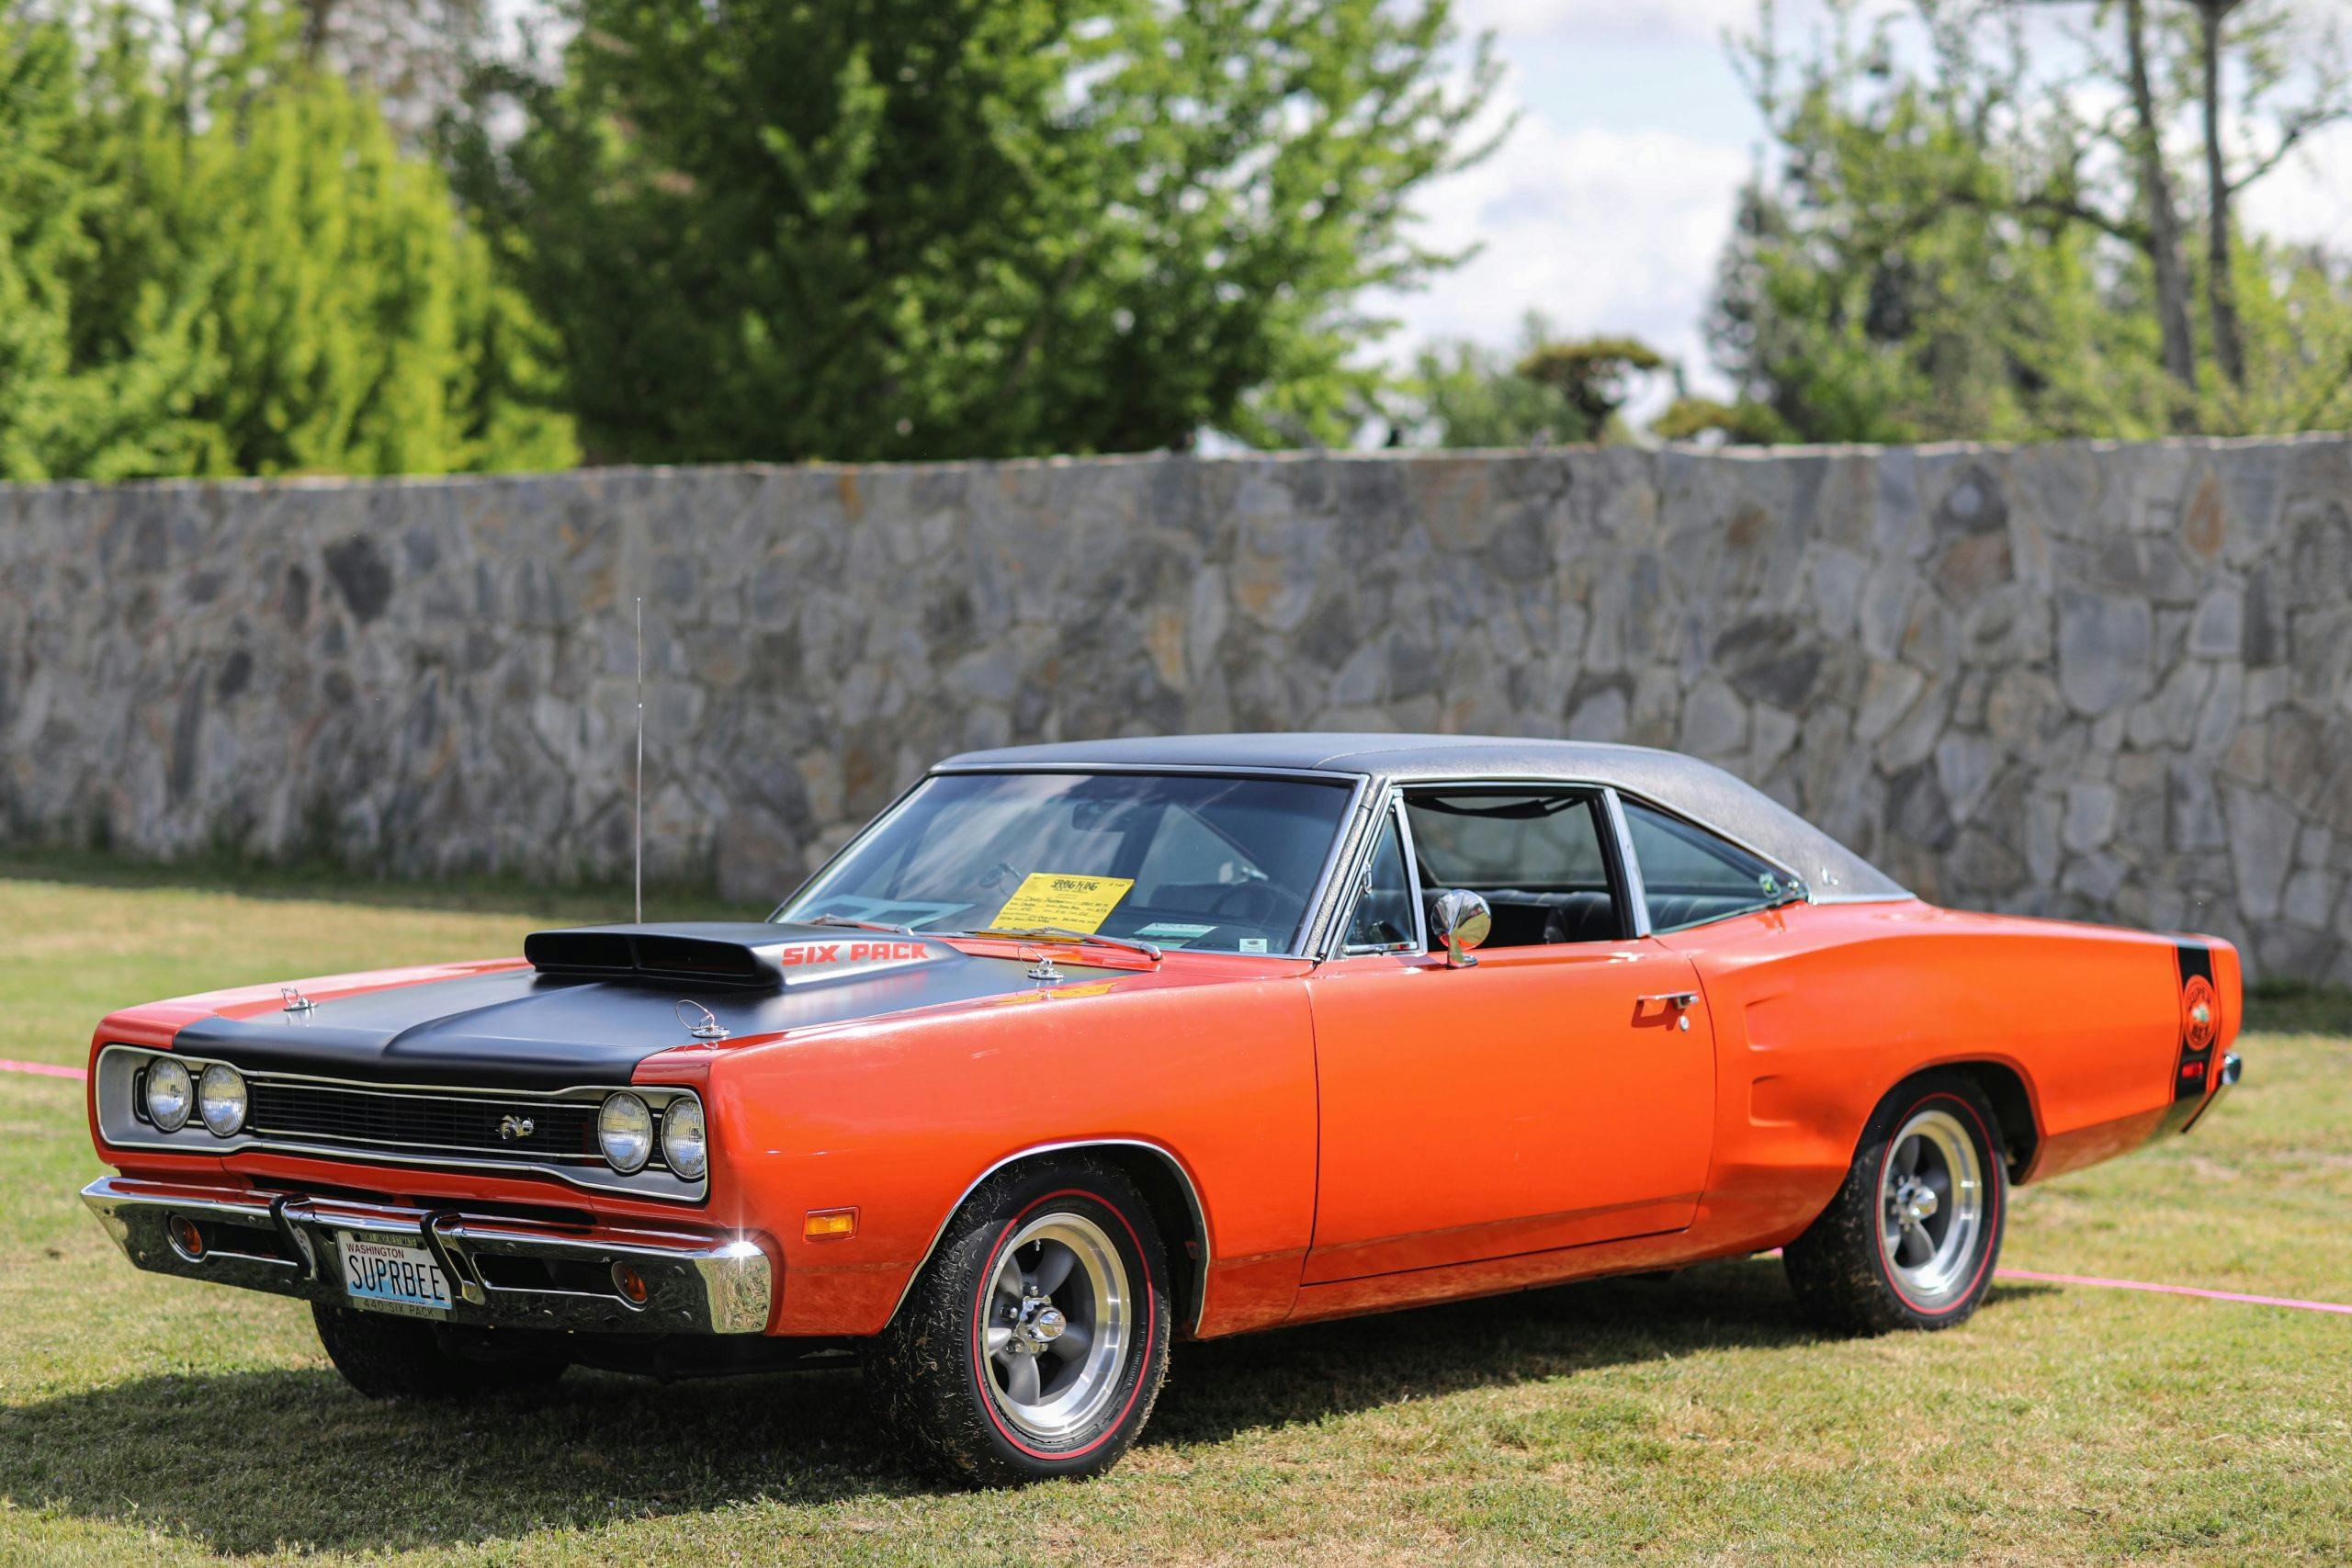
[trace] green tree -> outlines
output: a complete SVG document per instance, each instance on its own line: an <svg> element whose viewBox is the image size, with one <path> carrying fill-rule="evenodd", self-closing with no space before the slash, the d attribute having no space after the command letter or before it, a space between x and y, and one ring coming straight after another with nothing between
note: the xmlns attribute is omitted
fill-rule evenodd
<svg viewBox="0 0 2352 1568"><path fill-rule="evenodd" d="M1987 55L1972 31L1927 6L1933 45L1923 65L1906 65L1883 24L1864 32L1844 3L1830 44L1814 57L1790 62L1759 40L1747 59L1776 145L1777 169L1747 192L1723 263L1709 333L1717 358L1744 400L1766 407L1792 439L1821 442L2030 438L2055 431L2129 436L2160 432L2167 401L2158 378L2150 374L2152 324L2114 309L2117 296L2142 288L2137 262L2102 250L2097 231L2026 193L2041 185L2020 149L2025 96L2018 57Z"/></svg>
<svg viewBox="0 0 2352 1568"><path fill-rule="evenodd" d="M223 434L229 468L246 473L347 471L415 474L480 468L560 466L571 455L560 421L503 394L519 374L503 351L514 341L515 310L492 281L489 248L457 224L447 184L433 164L402 155L380 114L335 77L305 72L296 83L230 107L183 148L159 153L149 197L171 209L194 248L215 261L210 308L228 369L198 408Z"/></svg>
<svg viewBox="0 0 2352 1568"><path fill-rule="evenodd" d="M2008 438L2296 429L2342 415L2352 370L2343 353L2352 322L2341 259L2234 236L2227 201L2341 109L2342 73L2291 58L2277 0L2187 4L2158 14L2148 0L2102 0L2079 9L2085 28L2064 70L2026 45L2019 17L2043 0L1914 0L1910 39L1898 47L1890 20L1863 27L1852 0L1835 0L1828 41L1802 59L1781 54L1767 27L1742 54L1774 139L1773 160L1748 190L1720 271L1711 344L1744 405L1763 410L1789 438L1817 441ZM2243 85L2234 116L2260 128L2263 146L2241 167L2213 153L2220 118L2203 114L2223 75L2215 51L2237 50L2227 77ZM2197 184L2173 159L2204 130L2208 246L2188 255L2184 197ZM2193 314L2200 280L2208 308L2206 342L2199 343Z"/></svg>
<svg viewBox="0 0 2352 1568"><path fill-rule="evenodd" d="M1182 447L1209 427L1258 442L1341 439L1378 375L1351 356L1382 328L1353 303L1367 286L1412 287L1447 263L1405 233L1408 198L1427 181L1481 151L1459 144L1494 75L1484 44L1455 90L1449 0L1400 6L1379 0L876 0L857 6L790 0L718 6L694 0L572 0L577 29L560 64L492 84L520 106L526 129L509 147L491 136L495 99L455 148L462 181L539 309L561 333L571 401L597 454L655 460L931 457Z"/></svg>
<svg viewBox="0 0 2352 1568"><path fill-rule="evenodd" d="M92 69L66 26L0 12L0 478L119 477L187 470L201 464L208 436L190 411L200 389L216 380L222 367L202 310L203 279L186 271L140 268L107 242L146 227L130 173L131 141L119 104L112 114L91 114L91 89L123 57L119 39Z"/></svg>
<svg viewBox="0 0 2352 1568"><path fill-rule="evenodd" d="M1531 312L1522 322L1517 351L1508 355L1467 342L1442 343L1420 351L1406 390L1412 409L1398 421L1413 437L1444 447L1507 447L1623 440L1629 434L1620 415L1641 378L1667 367L1664 357L1637 339L1617 335L1564 339L1542 312Z"/></svg>
<svg viewBox="0 0 2352 1568"><path fill-rule="evenodd" d="M0 478L315 472L415 472L563 465L574 457L567 419L545 407L544 333L496 274L487 243L460 225L446 180L432 164L402 153L372 101L300 60L291 15L261 4L177 7L164 48L150 42L138 12L92 18L80 38L56 21L0 20Z"/></svg>

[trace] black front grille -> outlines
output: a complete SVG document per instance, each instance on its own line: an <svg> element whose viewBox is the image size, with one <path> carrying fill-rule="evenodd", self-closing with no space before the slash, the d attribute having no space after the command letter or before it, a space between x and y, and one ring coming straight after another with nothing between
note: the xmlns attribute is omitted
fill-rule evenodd
<svg viewBox="0 0 2352 1568"><path fill-rule="evenodd" d="M391 1150L420 1156L445 1154L538 1163L601 1158L595 1134L596 1103L588 1101L548 1101L522 1097L454 1096L335 1088L256 1078L249 1080L249 1131L259 1139Z"/></svg>

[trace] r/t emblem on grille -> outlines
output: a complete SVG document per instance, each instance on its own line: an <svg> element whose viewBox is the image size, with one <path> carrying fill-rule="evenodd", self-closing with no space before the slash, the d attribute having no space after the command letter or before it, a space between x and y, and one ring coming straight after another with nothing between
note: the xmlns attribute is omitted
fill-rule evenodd
<svg viewBox="0 0 2352 1568"><path fill-rule="evenodd" d="M498 1128L498 1134L502 1141L512 1142L528 1138L534 1134L534 1122L529 1118L509 1114L502 1117Z"/></svg>

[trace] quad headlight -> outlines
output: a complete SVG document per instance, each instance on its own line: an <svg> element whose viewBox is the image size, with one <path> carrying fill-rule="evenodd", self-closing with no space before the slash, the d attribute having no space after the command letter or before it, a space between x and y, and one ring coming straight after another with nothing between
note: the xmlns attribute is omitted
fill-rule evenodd
<svg viewBox="0 0 2352 1568"><path fill-rule="evenodd" d="M158 1130L167 1134L177 1131L187 1123L195 1100L194 1085L185 1065L168 1057L158 1057L146 1068L144 1096L147 1117Z"/></svg>
<svg viewBox="0 0 2352 1568"><path fill-rule="evenodd" d="M216 1136L227 1138L243 1129L247 1116L248 1098L245 1082L236 1069L221 1063L207 1066L198 1081L197 1096L199 1113L206 1127Z"/></svg>
<svg viewBox="0 0 2352 1568"><path fill-rule="evenodd" d="M654 1143L654 1122L644 1101L634 1094L624 1092L612 1095L604 1100L598 1118L597 1130L602 1152L614 1169L628 1175L642 1168L649 1160Z"/></svg>
<svg viewBox="0 0 2352 1568"><path fill-rule="evenodd" d="M698 1100L683 1097L672 1102L662 1121L662 1145L665 1162L675 1176L687 1180L700 1179L707 1170L707 1148L704 1114Z"/></svg>

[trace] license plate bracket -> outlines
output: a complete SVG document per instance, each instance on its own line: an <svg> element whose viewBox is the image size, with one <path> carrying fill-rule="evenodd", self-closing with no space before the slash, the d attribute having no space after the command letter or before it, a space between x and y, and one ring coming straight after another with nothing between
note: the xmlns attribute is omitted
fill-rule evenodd
<svg viewBox="0 0 2352 1568"><path fill-rule="evenodd" d="M347 1297L353 1305L371 1310L438 1317L447 1315L452 1308L452 1294L447 1278L431 1254L422 1247L338 1231L336 1242Z"/></svg>

